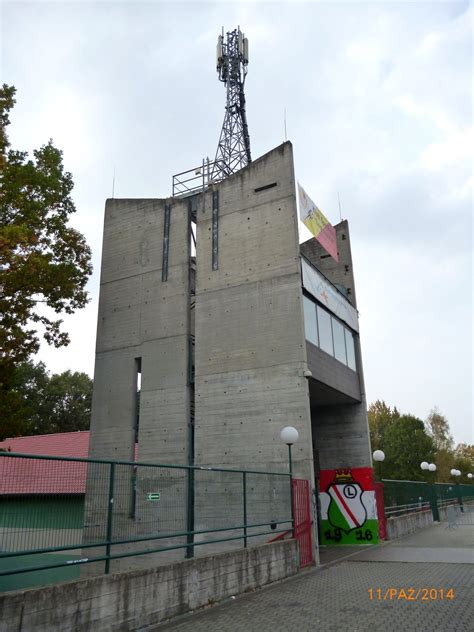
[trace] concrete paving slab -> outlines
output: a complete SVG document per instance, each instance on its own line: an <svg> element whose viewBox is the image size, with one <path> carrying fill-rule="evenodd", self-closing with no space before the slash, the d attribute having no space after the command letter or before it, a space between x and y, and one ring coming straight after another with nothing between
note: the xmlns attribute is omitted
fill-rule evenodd
<svg viewBox="0 0 474 632"><path fill-rule="evenodd" d="M367 548L358 555L350 558L351 561L394 562L455 563L474 564L474 524L462 524L452 529L446 528L446 523L439 523L418 532L373 548Z"/></svg>
<svg viewBox="0 0 474 632"><path fill-rule="evenodd" d="M361 553L366 547L356 546L336 546L330 547L324 546L320 546L319 550L320 562L321 565L331 564L336 562L339 560L344 559L355 554Z"/></svg>
<svg viewBox="0 0 474 632"><path fill-rule="evenodd" d="M403 562L414 563L418 562L429 563L474 564L474 550L466 548L459 548L444 549L432 547L417 547L419 548L398 546L396 547L381 547L380 549L364 552L359 555L350 558L351 561L378 562Z"/></svg>
<svg viewBox="0 0 474 632"><path fill-rule="evenodd" d="M159 632L164 630L202 632L323 632L364 632L368 630L434 632L472 632L474 617L474 568L468 564L438 564L390 562L365 562L355 563L347 561L321 570L315 570L206 610L179 618L172 623L150 628ZM452 588L451 599L445 597Z"/></svg>

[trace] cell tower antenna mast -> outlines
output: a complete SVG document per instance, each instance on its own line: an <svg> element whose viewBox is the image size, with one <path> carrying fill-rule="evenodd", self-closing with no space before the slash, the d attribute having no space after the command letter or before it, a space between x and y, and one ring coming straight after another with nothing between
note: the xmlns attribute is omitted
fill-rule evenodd
<svg viewBox="0 0 474 632"><path fill-rule="evenodd" d="M244 167L251 162L250 143L246 113L246 107L244 87L248 63L248 41L239 27L224 36L224 29L218 38L217 47L217 71L220 79L226 86L226 110L211 176L212 180L219 181Z"/></svg>

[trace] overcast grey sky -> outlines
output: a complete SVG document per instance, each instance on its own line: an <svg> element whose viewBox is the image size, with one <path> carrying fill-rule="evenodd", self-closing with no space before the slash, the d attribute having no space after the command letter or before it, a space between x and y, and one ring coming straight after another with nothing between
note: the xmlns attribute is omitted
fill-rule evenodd
<svg viewBox="0 0 474 632"><path fill-rule="evenodd" d="M472 343L472 37L473 9L469 2L282 3L80 2L1 2L1 80L17 87L17 101L9 134L13 147L30 151L51 139L64 151L64 161L75 180L74 197L78 211L71 222L85 234L93 251L94 273L89 285L92 301L86 309L64 320L73 342L64 350L43 346L39 355L50 371L75 370L93 372L104 202L111 194L115 167L115 197L165 197L171 194L171 175L199 164L204 156L214 156L224 112L224 89L215 72L215 43L223 24L229 30L240 24L250 41L250 62L246 90L252 153L255 158L284 141L283 111L286 107L288 136L294 145L296 176L333 224L339 221L338 191L344 217L350 221L368 402L380 399L425 419L433 405L448 417L456 441L473 442Z"/></svg>

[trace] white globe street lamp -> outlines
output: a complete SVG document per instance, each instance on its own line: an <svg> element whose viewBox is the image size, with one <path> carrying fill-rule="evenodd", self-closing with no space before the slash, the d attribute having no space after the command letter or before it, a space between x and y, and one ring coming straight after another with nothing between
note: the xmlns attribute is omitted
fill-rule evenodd
<svg viewBox="0 0 474 632"><path fill-rule="evenodd" d="M473 478L473 474L472 473L468 473L467 476L470 480L471 479Z"/></svg>
<svg viewBox="0 0 474 632"><path fill-rule="evenodd" d="M287 426L282 429L280 433L280 437L282 441L288 445L291 445L297 442L299 437L299 434L295 427Z"/></svg>
<svg viewBox="0 0 474 632"><path fill-rule="evenodd" d="M457 470L453 468L450 472L451 476L456 476L457 474Z"/></svg>
<svg viewBox="0 0 474 632"><path fill-rule="evenodd" d="M382 450L378 449L373 452L372 456L374 461L375 461L376 467L375 471L380 482L382 480L382 476L381 472L382 468L382 463L385 459L385 454Z"/></svg>
<svg viewBox="0 0 474 632"><path fill-rule="evenodd" d="M427 470L429 469L429 465L428 462L424 461L420 464L421 469L423 470Z"/></svg>
<svg viewBox="0 0 474 632"><path fill-rule="evenodd" d="M435 472L437 468L435 464L434 463L430 463L428 467L429 471L434 472Z"/></svg>

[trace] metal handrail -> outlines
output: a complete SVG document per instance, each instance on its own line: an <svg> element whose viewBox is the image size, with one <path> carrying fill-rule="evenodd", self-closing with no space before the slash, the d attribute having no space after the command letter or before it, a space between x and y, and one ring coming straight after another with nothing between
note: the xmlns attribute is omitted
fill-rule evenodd
<svg viewBox="0 0 474 632"><path fill-rule="evenodd" d="M186 549L186 558L193 557L195 546L233 541L243 541L243 546L247 548L247 540L254 537L272 535L294 529L293 509L289 519L286 496L282 497L284 504L278 518L262 515L257 518L258 522L249 522L247 516L248 488L253 491L254 485L249 488L248 475L277 477L284 487L293 480L291 470L286 472L186 465L155 463L146 462L30 454L11 452L0 452L0 472L4 473L3 489L0 494L7 502L10 497L49 495L55 496L84 494L85 490L66 492L59 485L59 492L45 490L39 484L39 495L30 489L31 475L26 477L25 487L18 488L17 474L20 470L10 466L22 467L26 462L49 463L81 464L81 468L72 466L58 470L59 482L68 472L85 475L87 463L105 466L104 474L103 521L99 524L105 528L103 539L85 542L77 535L58 542L59 546L37 546L42 540L31 541L32 548L27 549L28 544L22 537L35 529L16 528L7 530L15 535L18 531L21 550L12 550L18 545L8 546L9 550L0 553L0 561L23 557L28 566L21 568L12 568L0 571L0 577L87 563L105 562L105 574L110 573L110 560L171 550ZM220 527L211 522L202 526L207 528L195 529L192 521L188 521L186 530L164 533L154 523L147 528L148 534L138 535L119 532L114 536L114 517L115 497L119 492L116 486L118 466L126 466L134 476L136 471L141 469L176 470L185 472L194 478L194 472L231 474L242 480L242 497L237 500L237 514L234 519L237 524ZM74 557L59 563L45 564L44 560L38 559L40 565L31 567L25 556L61 553ZM188 499L188 518L190 509L189 500L195 493L193 484L188 480L187 489L183 487L183 493ZM113 547L129 544L134 549L123 553L114 551ZM101 555L87 558L88 552L101 547ZM186 543L164 546L180 538L186 539ZM73 530L84 529L85 525L81 518L80 526L73 526ZM210 539L204 537L201 541L195 542L195 536L206 536L210 534ZM145 550L139 546L140 542L152 544ZM134 484L131 479L131 494L135 493ZM128 514L126 519L135 520L135 515ZM220 538L214 539L211 534L222 534ZM10 473L12 485L7 484ZM1 461L1 457L14 461ZM257 529L257 534L248 532Z"/></svg>
<svg viewBox="0 0 474 632"><path fill-rule="evenodd" d="M75 462L94 463L111 464L137 466L155 467L159 468L191 470L228 472L241 473L275 475L291 477L289 472L277 472L258 470L253 470L229 468L220 468L195 465L183 465L143 462L139 461L128 461L105 459L100 459L76 457L68 457L7 452L0 452L0 458L7 457L23 458L43 460L49 460Z"/></svg>

